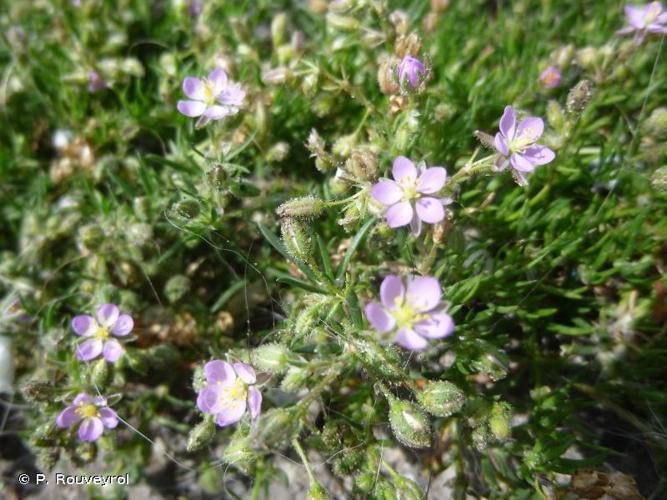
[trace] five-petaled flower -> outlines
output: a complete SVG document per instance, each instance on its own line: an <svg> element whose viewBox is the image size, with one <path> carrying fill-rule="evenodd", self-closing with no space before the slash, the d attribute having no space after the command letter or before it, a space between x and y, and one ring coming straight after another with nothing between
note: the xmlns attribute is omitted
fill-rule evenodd
<svg viewBox="0 0 667 500"><path fill-rule="evenodd" d="M395 180L383 180L374 185L371 190L371 195L378 201L387 206L386 218L388 225L392 228L397 228L410 224L413 234L418 235L421 231L422 221L431 224L437 223L443 220L445 214L443 205L451 203L451 199L434 197L444 186L447 178L446 170L442 167L434 167L426 168L421 164L419 171L411 160L403 156L399 156L393 161L392 174Z"/></svg>
<svg viewBox="0 0 667 500"><path fill-rule="evenodd" d="M558 86L561 80L561 72L559 68L555 66L549 66L542 72L539 79L541 84L546 88L550 89Z"/></svg>
<svg viewBox="0 0 667 500"><path fill-rule="evenodd" d="M417 88L426 76L428 72L424 64L418 59L407 54L401 61L398 66L398 80L401 88L405 88L405 79L408 82L410 87Z"/></svg>
<svg viewBox="0 0 667 500"><path fill-rule="evenodd" d="M127 314L121 314L117 306L113 304L105 304L98 307L96 317L88 315L79 315L73 318L71 325L74 332L85 339L77 348L76 355L79 360L87 361L97 358L101 353L108 362L116 362L125 351L119 341L111 336L120 337L126 336L132 331L134 324L132 317Z"/></svg>
<svg viewBox="0 0 667 500"><path fill-rule="evenodd" d="M411 350L417 350L424 349L428 344L427 339L438 339L450 335L454 329L453 319L445 312L445 305L441 302L442 294L440 284L436 278L427 276L408 279L407 288L405 287L402 279L394 275L389 275L383 281L380 288L381 303L371 302L365 307L365 314L372 326L381 334L387 334L396 331L395 341L404 348Z"/></svg>
<svg viewBox="0 0 667 500"><path fill-rule="evenodd" d="M86 393L80 393L75 398L72 404L64 409L59 415L56 420L56 425L61 428L69 428L79 423L78 434L79 439L83 441L90 442L96 441L103 433L105 428L110 429L117 427L118 423L118 417L115 411L108 407L106 399L100 396L94 398Z"/></svg>
<svg viewBox="0 0 667 500"><path fill-rule="evenodd" d="M190 100L180 100L177 104L178 111L189 117L200 117L196 126L201 127L213 120L218 120L237 113L243 104L245 92L238 83L230 81L223 69L217 68L210 73L206 79L200 79L193 77L186 77L182 84L183 91Z"/></svg>
<svg viewBox="0 0 667 500"><path fill-rule="evenodd" d="M555 159L555 153L548 147L534 143L542 136L544 129L544 123L542 119L537 117L529 117L517 124L517 118L512 106L506 106L500 121L499 131L495 137L495 148L501 154L496 161L496 167L500 170L504 170L509 163L513 170L513 174L517 182L521 185L528 185L524 174L533 171L536 166L547 164Z"/></svg>
<svg viewBox="0 0 667 500"><path fill-rule="evenodd" d="M207 384L199 394L197 400L197 406L202 412L214 415L219 426L224 427L238 422L248 409L252 420L256 419L260 413L262 398L261 392L255 385L257 381L256 375L252 367L242 362L237 362L232 365L222 360L213 360L204 365L204 373Z"/></svg>
<svg viewBox="0 0 667 500"><path fill-rule="evenodd" d="M642 6L626 5L625 11L629 26L617 31L618 34L624 34L635 33L635 43L640 44L648 33L667 34L667 14L661 2L655 1Z"/></svg>

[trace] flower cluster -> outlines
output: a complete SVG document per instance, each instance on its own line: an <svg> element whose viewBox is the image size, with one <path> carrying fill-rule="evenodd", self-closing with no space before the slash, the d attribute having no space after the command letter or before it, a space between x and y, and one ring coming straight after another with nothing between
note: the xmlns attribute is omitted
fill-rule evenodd
<svg viewBox="0 0 667 500"><path fill-rule="evenodd" d="M115 411L108 407L106 399L100 396L96 397L92 397L86 393L81 393L76 396L71 405L65 408L58 416L56 420L56 425L60 428L70 428L78 424L78 436L80 440L87 442L92 442L97 440L103 433L105 429L114 429L118 424L119 419Z"/></svg>
<svg viewBox="0 0 667 500"><path fill-rule="evenodd" d="M203 412L215 416L217 424L222 427L237 423L248 409L252 421L258 417L261 409L262 395L256 386L257 378L252 367L242 362L237 362L232 365L222 360L213 360L204 365L204 373L206 380L206 385L200 392L197 398L197 406Z"/></svg>
<svg viewBox="0 0 667 500"><path fill-rule="evenodd" d="M387 206L386 219L389 226L394 229L410 224L413 234L417 235L421 233L422 222L433 224L443 221L445 215L443 206L452 202L449 198L436 196L443 188L447 179L446 170L442 167L434 167L426 168L422 165L418 170L412 161L403 156L398 156L393 163L392 173L394 180L383 180L374 185L370 194L378 201Z"/></svg>
<svg viewBox="0 0 667 500"><path fill-rule="evenodd" d="M407 279L407 287L401 278L391 274L383 280L380 289L381 302L370 302L365 309L366 316L373 327L381 334L387 334L395 332L395 341L404 348L411 350L420 350L426 348L428 344L427 339L439 339L450 335L454 329L453 319L445 311L445 305L441 302L442 294L440 284L436 278L427 276Z"/></svg>
<svg viewBox="0 0 667 500"><path fill-rule="evenodd" d="M127 314L122 314L117 306L113 304L103 304L97 310L96 318L89 315L79 315L73 318L71 324L73 331L84 339L77 348L76 353L78 359L84 361L90 361L102 355L106 361L113 363L119 359L125 350L115 337L124 337L130 334L134 326L134 322L131 316Z"/></svg>

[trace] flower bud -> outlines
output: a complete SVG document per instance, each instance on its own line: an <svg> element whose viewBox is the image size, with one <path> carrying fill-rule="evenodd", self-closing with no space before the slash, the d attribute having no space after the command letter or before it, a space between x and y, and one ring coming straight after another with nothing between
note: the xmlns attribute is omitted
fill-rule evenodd
<svg viewBox="0 0 667 500"><path fill-rule="evenodd" d="M289 411L283 408L274 408L262 414L262 415L253 427L250 434L250 444L253 449L267 449L274 450L282 448L289 445L294 438L299 434L302 426L302 419L293 411Z"/></svg>
<svg viewBox="0 0 667 500"><path fill-rule="evenodd" d="M646 119L642 126L642 128L646 134L659 139L667 137L667 107L658 107L652 111L651 115Z"/></svg>
<svg viewBox="0 0 667 500"><path fill-rule="evenodd" d="M222 459L226 464L234 465L244 472L248 474L251 470L256 458L255 454L250 446L250 440L249 436L245 435L245 431L241 426L232 437L229 443L223 452Z"/></svg>
<svg viewBox="0 0 667 500"><path fill-rule="evenodd" d="M186 451L191 452L201 448L211 441L215 433L215 424L212 418L206 418L205 420L195 426L189 433L186 446Z"/></svg>
<svg viewBox="0 0 667 500"><path fill-rule="evenodd" d="M352 174L361 181L373 181L377 179L378 173L378 159L376 154L368 148L355 149L346 163L346 170Z"/></svg>
<svg viewBox="0 0 667 500"><path fill-rule="evenodd" d="M346 135L339 138L333 145L332 150L333 154L340 157L345 158L349 157L352 153L357 143L357 133Z"/></svg>
<svg viewBox="0 0 667 500"><path fill-rule="evenodd" d="M190 291L191 287L191 280L187 277L183 275L175 275L168 279L165 285L164 293L170 303L176 303Z"/></svg>
<svg viewBox="0 0 667 500"><path fill-rule="evenodd" d="M498 441L505 441L510 436L511 430L511 414L509 405L505 403L495 403L491 411L491 415L488 421L489 429L493 437Z"/></svg>
<svg viewBox="0 0 667 500"><path fill-rule="evenodd" d="M274 163L281 162L285 160L289 154L290 148L289 144L285 142L278 142L271 147L266 154L266 161L270 163Z"/></svg>
<svg viewBox="0 0 667 500"><path fill-rule="evenodd" d="M431 431L429 419L415 404L407 401L397 399L393 396L387 395L390 407L389 419L392 430L395 436L403 445L414 448L425 448L431 446Z"/></svg>
<svg viewBox="0 0 667 500"><path fill-rule="evenodd" d="M566 102L566 108L569 114L578 115L583 111L591 101L593 93L593 83L589 80L582 80L573 87L568 94Z"/></svg>
<svg viewBox="0 0 667 500"><path fill-rule="evenodd" d="M84 249L93 252L99 249L105 240L105 236L104 232L100 226L96 224L89 224L79 228L77 239L79 246Z"/></svg>
<svg viewBox="0 0 667 500"><path fill-rule="evenodd" d="M301 88L302 92L304 93L305 97L312 98L316 93L319 87L318 88L319 79L317 73L312 73L307 75L306 75L302 81Z"/></svg>
<svg viewBox="0 0 667 500"><path fill-rule="evenodd" d="M402 369L402 357L395 347L391 346L380 346L377 342L364 340L360 340L354 344L357 355L366 369L378 375L382 378L390 380L399 380L403 377L404 373Z"/></svg>
<svg viewBox="0 0 667 500"><path fill-rule="evenodd" d="M334 29L342 31L354 31L359 27L359 22L356 18L347 16L343 16L331 13L326 15L326 19L327 25Z"/></svg>
<svg viewBox="0 0 667 500"><path fill-rule="evenodd" d="M280 205L276 210L277 215L281 217L290 217L300 219L306 219L319 216L325 208L325 202L322 200L313 196L304 196L306 197L295 198Z"/></svg>
<svg viewBox="0 0 667 500"><path fill-rule="evenodd" d="M400 89L396 76L396 70L399 60L393 57L383 57L379 64L377 76L378 84L381 92L386 95L390 95L398 93Z"/></svg>
<svg viewBox="0 0 667 500"><path fill-rule="evenodd" d="M327 500L332 498L326 491L323 487L316 482L311 481L309 488L308 495L308 500Z"/></svg>
<svg viewBox="0 0 667 500"><path fill-rule="evenodd" d="M577 50L575 57L578 65L586 69L592 68L596 62L597 58L597 50L592 47L584 47L584 48Z"/></svg>
<svg viewBox="0 0 667 500"><path fill-rule="evenodd" d="M290 367L280 384L282 389L288 392L295 392L304 387L310 375L310 371L306 368L296 367Z"/></svg>
<svg viewBox="0 0 667 500"><path fill-rule="evenodd" d="M288 252L294 259L306 262L311 259L312 245L312 239L309 227L301 221L293 218L283 218L281 225L282 237Z"/></svg>
<svg viewBox="0 0 667 500"><path fill-rule="evenodd" d="M225 186L225 182L227 178L227 174L223 166L219 164L214 164L211 169L206 172L206 181L210 187L217 190L221 190Z"/></svg>
<svg viewBox="0 0 667 500"><path fill-rule="evenodd" d="M276 14L272 20L271 27L271 34L272 42L274 49L278 47L283 44L285 40L285 36L287 25L287 15L283 12L279 12L281 13Z"/></svg>
<svg viewBox="0 0 667 500"><path fill-rule="evenodd" d="M462 391L452 383L447 381L428 381L424 389L415 392L418 401L427 411L433 415L443 417L447 417L460 410L465 401L465 397Z"/></svg>
<svg viewBox="0 0 667 500"><path fill-rule="evenodd" d="M105 359L99 359L93 363L90 373L91 379L94 385L101 387L105 386L109 379L109 371L108 364Z"/></svg>
<svg viewBox="0 0 667 500"><path fill-rule="evenodd" d="M662 192L667 193L667 166L663 166L655 170L651 178L651 183L654 188Z"/></svg>
<svg viewBox="0 0 667 500"><path fill-rule="evenodd" d="M547 119L550 125L555 129L559 131L563 131L565 124L565 116L562 108L558 102L554 100L550 100L547 105Z"/></svg>
<svg viewBox="0 0 667 500"><path fill-rule="evenodd" d="M267 85L276 85L283 84L288 81L291 77L291 71L286 67L282 66L276 68L268 69L262 73L262 82Z"/></svg>
<svg viewBox="0 0 667 500"><path fill-rule="evenodd" d="M186 199L179 202L175 203L172 207L173 212L178 216L185 219L192 219L198 216L201 209L199 204L197 200L191 199Z"/></svg>
<svg viewBox="0 0 667 500"><path fill-rule="evenodd" d="M260 369L272 372L279 373L288 368L289 356L289 352L287 348L281 344L272 343L270 344L265 344L255 349L251 355L253 365Z"/></svg>

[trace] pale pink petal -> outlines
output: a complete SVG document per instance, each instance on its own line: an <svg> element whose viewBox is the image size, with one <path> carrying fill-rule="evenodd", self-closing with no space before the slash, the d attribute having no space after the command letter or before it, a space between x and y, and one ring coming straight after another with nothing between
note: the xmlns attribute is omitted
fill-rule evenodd
<svg viewBox="0 0 667 500"><path fill-rule="evenodd" d="M521 172L532 172L535 167L530 161L521 154L516 153L511 156L510 161L513 167L517 170Z"/></svg>
<svg viewBox="0 0 667 500"><path fill-rule="evenodd" d="M523 151L522 155L533 165L543 165L549 163L555 159L555 153L551 149L545 146L540 145L536 145L527 148Z"/></svg>
<svg viewBox="0 0 667 500"><path fill-rule="evenodd" d="M104 428L102 420L96 417L88 417L83 420L79 428L78 435L80 440L87 442L91 442L95 441L102 435Z"/></svg>
<svg viewBox="0 0 667 500"><path fill-rule="evenodd" d="M235 423L239 421L242 417L245 412L246 408L246 400L240 401L233 401L233 403L225 407L217 414L216 419L217 424L222 427L230 425Z"/></svg>
<svg viewBox="0 0 667 500"><path fill-rule="evenodd" d="M206 108L206 103L199 101L183 100L179 100L177 104L177 108L179 112L186 116L191 117L197 117L201 115L205 112Z"/></svg>
<svg viewBox="0 0 667 500"><path fill-rule="evenodd" d="M408 284L406 296L406 301L414 307L418 312L425 312L433 309L440 303L441 297L441 288L438 279L428 276L413 278Z"/></svg>
<svg viewBox="0 0 667 500"><path fill-rule="evenodd" d="M387 275L381 284L380 289L380 295L382 303L384 307L391 310L398 305L402 305L405 292L405 289L402 281L398 276L392 275Z"/></svg>
<svg viewBox="0 0 667 500"><path fill-rule="evenodd" d="M377 183L371 189L371 194L376 200L385 205L392 205L400 201L403 196L403 189L395 181L389 180L385 180Z"/></svg>
<svg viewBox="0 0 667 500"><path fill-rule="evenodd" d="M429 338L441 338L450 335L454 330L454 323L452 317L445 313L433 313L435 314L430 314L428 318L415 324L414 329L420 335Z"/></svg>
<svg viewBox="0 0 667 500"><path fill-rule="evenodd" d="M410 226L411 234L416 237L420 235L421 234L422 226L422 221L416 211L415 209L413 212L413 216L410 222Z"/></svg>
<svg viewBox="0 0 667 500"><path fill-rule="evenodd" d="M404 201L393 205L387 210L386 219L389 227L394 228L405 226L410 223L413 217L413 208L409 201Z"/></svg>
<svg viewBox="0 0 667 500"><path fill-rule="evenodd" d="M502 135L506 138L510 140L514 138L515 129L516 125L516 115L512 107L513 106L506 106L504 110L503 114L500 120L499 128Z"/></svg>
<svg viewBox="0 0 667 500"><path fill-rule="evenodd" d="M643 9L630 5L625 5L625 13L629 24L635 28L640 29L644 27L644 13Z"/></svg>
<svg viewBox="0 0 667 500"><path fill-rule="evenodd" d="M78 359L84 361L88 361L93 359L97 357L102 353L104 344L100 339L96 338L92 338L84 341L78 346L76 351L76 355Z"/></svg>
<svg viewBox="0 0 667 500"><path fill-rule="evenodd" d="M121 314L115 324L111 330L111 334L118 336L125 336L129 334L132 330L134 326L134 322L132 317L127 314Z"/></svg>
<svg viewBox="0 0 667 500"><path fill-rule="evenodd" d="M240 362L236 362L233 366L234 369L239 378L248 385L256 383L256 375L254 369L250 365Z"/></svg>
<svg viewBox="0 0 667 500"><path fill-rule="evenodd" d="M78 315L73 318L71 324L73 330L77 335L82 336L90 336L96 331L97 327L97 323L93 317L89 315Z"/></svg>
<svg viewBox="0 0 667 500"><path fill-rule="evenodd" d="M509 149L508 149L506 140L500 132L498 132L495 136L494 143L497 151L503 155L507 156L509 153Z"/></svg>
<svg viewBox="0 0 667 500"><path fill-rule="evenodd" d="M221 68L217 68L209 74L208 79L213 85L213 95L217 96L225 89L227 85L228 79L226 72Z"/></svg>
<svg viewBox="0 0 667 500"><path fill-rule="evenodd" d="M187 97L196 101L206 101L206 89L204 83L200 79L192 77L186 77L183 82L182 88L184 93Z"/></svg>
<svg viewBox="0 0 667 500"><path fill-rule="evenodd" d="M544 129L544 123L542 119L538 117L529 117L522 121L517 128L516 135L516 139L521 138L530 143L537 141L542 136Z"/></svg>
<svg viewBox="0 0 667 500"><path fill-rule="evenodd" d="M250 414L252 420L255 420L259 415L261 410L262 396L261 392L255 387L251 387L248 391L248 407Z"/></svg>
<svg viewBox="0 0 667 500"><path fill-rule="evenodd" d="M431 194L436 193L444 187L447 177L447 171L442 167L432 167L425 170L420 176L417 182L417 191L426 194Z"/></svg>
<svg viewBox="0 0 667 500"><path fill-rule="evenodd" d="M211 120L218 120L222 118L231 114L229 107L217 105L213 105L207 109L204 113L205 116Z"/></svg>
<svg viewBox="0 0 667 500"><path fill-rule="evenodd" d="M78 422L82 418L76 411L77 407L73 405L66 408L59 414L56 420L56 425L61 428L68 428L72 426Z"/></svg>
<svg viewBox="0 0 667 500"><path fill-rule="evenodd" d="M75 398L73 401L73 406L77 406L83 403L88 404L94 401L93 400L87 393L79 393Z"/></svg>
<svg viewBox="0 0 667 500"><path fill-rule="evenodd" d="M393 161L392 174L395 180L399 182L411 183L415 181L417 177L417 170L413 162L404 156L399 156Z"/></svg>
<svg viewBox="0 0 667 500"><path fill-rule="evenodd" d="M412 330L405 328L398 330L395 341L404 348L410 350L420 350L425 348L428 346L428 342L422 337Z"/></svg>
<svg viewBox="0 0 667 500"><path fill-rule="evenodd" d="M207 382L211 383L222 382L222 385L227 386L236 382L236 375L234 369L229 363L219 360L212 360L204 365L204 371Z"/></svg>
<svg viewBox="0 0 667 500"><path fill-rule="evenodd" d="M385 333L392 330L395 325L395 320L381 305L375 302L370 302L365 309L366 316L373 327L380 333Z"/></svg>
<svg viewBox="0 0 667 500"><path fill-rule="evenodd" d="M430 197L423 197L425 198L418 199L416 203L416 213L422 221L432 224L442 221L444 218L444 208L442 204L438 199Z"/></svg>
<svg viewBox="0 0 667 500"><path fill-rule="evenodd" d="M124 349L118 341L114 339L108 339L104 345L103 351L103 355L106 361L112 363L116 362L120 358L124 352Z"/></svg>
<svg viewBox="0 0 667 500"><path fill-rule="evenodd" d="M110 408L101 408L99 411L101 420L104 426L105 427L111 429L116 428L119 422L118 416L115 411Z"/></svg>
<svg viewBox="0 0 667 500"><path fill-rule="evenodd" d="M119 317L120 312L117 306L113 304L104 304L99 306L97 310L97 320L100 325L107 328L112 328L115 324Z"/></svg>
<svg viewBox="0 0 667 500"><path fill-rule="evenodd" d="M222 410L223 406L222 402L223 400L222 396L225 389L222 385L216 384L206 386L197 396L197 407L204 413L215 414Z"/></svg>

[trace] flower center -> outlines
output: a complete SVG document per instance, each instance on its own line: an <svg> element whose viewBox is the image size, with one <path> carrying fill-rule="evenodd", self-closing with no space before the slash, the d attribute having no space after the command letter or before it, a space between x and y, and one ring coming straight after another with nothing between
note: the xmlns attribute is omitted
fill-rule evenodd
<svg viewBox="0 0 667 500"><path fill-rule="evenodd" d="M240 402L245 401L247 394L247 388L244 382L239 378L237 378L234 385L224 388L219 397L219 403L226 407L236 407ZM222 382L218 382L220 385Z"/></svg>
<svg viewBox="0 0 667 500"><path fill-rule="evenodd" d="M644 22L646 26L654 22L660 13L660 6L656 3L652 3L649 8L644 17Z"/></svg>
<svg viewBox="0 0 667 500"><path fill-rule="evenodd" d="M419 179L413 179L407 175L399 181L399 184L403 190L403 201L408 201L419 198L422 195L417 190L419 183Z"/></svg>
<svg viewBox="0 0 667 500"><path fill-rule="evenodd" d="M205 99L208 106L210 106L215 103L214 84L213 82L207 79L204 79L204 87Z"/></svg>
<svg viewBox="0 0 667 500"><path fill-rule="evenodd" d="M93 336L101 340L106 340L110 335L110 333L107 327L103 326L98 326Z"/></svg>
<svg viewBox="0 0 667 500"><path fill-rule="evenodd" d="M520 135L515 136L511 141L508 141L508 148L511 153L519 152L519 153L523 152L526 148L535 142L535 138L537 135L537 131L533 128L530 127L523 130Z"/></svg>
<svg viewBox="0 0 667 500"><path fill-rule="evenodd" d="M100 415L98 410L96 406L92 404L88 403L83 403L83 402L79 404L79 407L74 411L83 418L99 417Z"/></svg>
<svg viewBox="0 0 667 500"><path fill-rule="evenodd" d="M412 328L414 324L426 318L427 316L418 312L413 305L399 297L395 298L395 307L390 312L395 321L398 328Z"/></svg>

